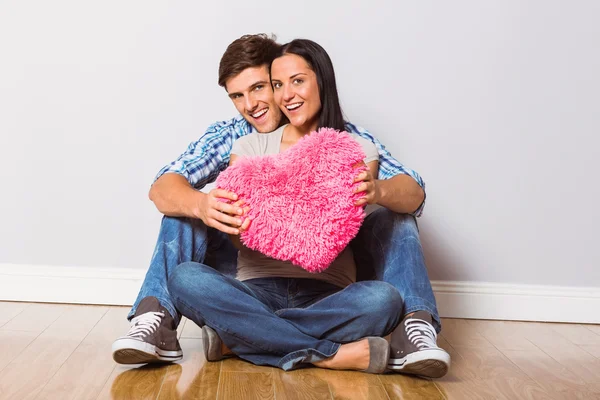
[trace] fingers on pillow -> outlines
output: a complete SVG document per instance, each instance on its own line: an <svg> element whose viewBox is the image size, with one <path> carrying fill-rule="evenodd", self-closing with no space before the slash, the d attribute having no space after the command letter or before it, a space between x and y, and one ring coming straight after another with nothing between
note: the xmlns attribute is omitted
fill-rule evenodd
<svg viewBox="0 0 600 400"><path fill-rule="evenodd" d="M212 190L211 189L210 193L213 197L229 200L234 201L238 200L238 196L234 193L226 190L224 189L216 188Z"/></svg>

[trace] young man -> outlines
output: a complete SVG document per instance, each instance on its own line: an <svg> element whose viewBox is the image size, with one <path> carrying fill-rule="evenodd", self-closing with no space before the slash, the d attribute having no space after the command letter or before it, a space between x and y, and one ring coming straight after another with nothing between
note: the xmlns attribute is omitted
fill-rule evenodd
<svg viewBox="0 0 600 400"><path fill-rule="evenodd" d="M241 220L233 215L242 215L243 209L216 200L220 198L237 199L236 194L213 188L208 194L198 191L217 177L228 165L233 141L254 131L265 133L275 130L283 121L281 111L275 103L269 75L269 66L279 46L274 40L264 35L246 35L231 43L221 59L219 69L219 85L224 87L240 115L232 120L215 123L176 160L160 171L150 190L149 197L164 215L157 244L144 283L129 315L132 326L127 334L113 343L113 357L116 362L125 364L180 360L183 354L175 335L180 316L166 287L170 274L177 265L190 261L203 263L235 277L237 252L227 236L239 234ZM425 196L423 181L417 173L405 167L391 156L384 146L364 130L348 123L346 129L372 141L379 150L379 175L377 180L365 172L356 178L362 183L358 190L371 193L356 204L376 204L383 206L367 216L358 235L351 244L356 259L360 277L386 281L398 289L404 301L403 319L392 335L389 368L399 372L431 377L441 377L446 373L450 362L450 356L436 345L436 334L441 328L433 293L426 269L415 219L422 212Z"/></svg>

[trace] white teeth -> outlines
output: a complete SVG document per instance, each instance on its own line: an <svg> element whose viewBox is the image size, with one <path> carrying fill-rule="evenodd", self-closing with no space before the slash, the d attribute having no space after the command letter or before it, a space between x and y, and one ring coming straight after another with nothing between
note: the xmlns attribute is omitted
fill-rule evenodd
<svg viewBox="0 0 600 400"><path fill-rule="evenodd" d="M288 105L285 107L289 110L293 110L301 106L304 103L296 103L294 104Z"/></svg>
<svg viewBox="0 0 600 400"><path fill-rule="evenodd" d="M266 113L269 110L266 108L254 114L251 114L253 118L258 118Z"/></svg>

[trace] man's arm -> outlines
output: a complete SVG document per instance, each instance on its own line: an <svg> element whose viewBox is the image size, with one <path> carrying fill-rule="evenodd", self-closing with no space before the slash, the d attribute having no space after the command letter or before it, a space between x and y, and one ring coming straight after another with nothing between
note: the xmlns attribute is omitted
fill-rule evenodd
<svg viewBox="0 0 600 400"><path fill-rule="evenodd" d="M399 174L388 179L382 180L375 180L375 185L377 185L380 196L376 204L387 208L395 212L412 214L416 213L424 201L425 192L414 179L410 175Z"/></svg>
<svg viewBox="0 0 600 400"><path fill-rule="evenodd" d="M242 213L238 207L218 201L218 197L236 200L237 195L217 188L207 194L197 191L208 183L214 181L220 172L227 166L233 141L250 132L249 124L239 116L229 121L221 122L212 125L199 140L191 144L186 151L176 160L163 168L158 174L149 192L149 196L159 211L168 216L199 218L209 227L214 227L226 233L236 233L241 221L237 218L230 216Z"/></svg>
<svg viewBox="0 0 600 400"><path fill-rule="evenodd" d="M358 191L368 191L369 189L375 193L375 199L369 199L368 204L378 204L391 210L400 213L409 213L417 217L421 215L425 202L425 184L423 180L417 172L408 168L395 159L383 145L367 131L347 122L346 127L349 132L355 133L375 144L379 154L379 164L378 179L365 179L364 175L360 176L364 182L360 186ZM368 184L368 180L372 181L373 188L368 188L362 185Z"/></svg>
<svg viewBox="0 0 600 400"><path fill-rule="evenodd" d="M242 215L242 208L219 201L218 198L226 198L234 201L238 198L234 193L220 189L213 189L207 194L195 190L183 176L173 173L165 173L153 185L150 191L149 196L159 211L167 216L197 218L202 220L207 226L216 228L226 233L237 233L242 220L233 216L237 214Z"/></svg>

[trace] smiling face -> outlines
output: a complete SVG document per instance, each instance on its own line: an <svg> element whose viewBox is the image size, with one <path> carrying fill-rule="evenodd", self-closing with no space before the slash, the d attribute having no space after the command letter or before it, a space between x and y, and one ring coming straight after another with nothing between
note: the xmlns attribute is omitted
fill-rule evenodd
<svg viewBox="0 0 600 400"><path fill-rule="evenodd" d="M271 78L274 94L275 102L287 117L292 125L305 133L316 130L321 110L321 104L317 77L304 58L294 54L286 54L281 57L275 59L271 66Z"/></svg>
<svg viewBox="0 0 600 400"><path fill-rule="evenodd" d="M238 111L258 132L265 133L272 132L279 126L281 119L281 111L275 102L267 66L247 68L237 75L227 80L225 86L229 96Z"/></svg>

